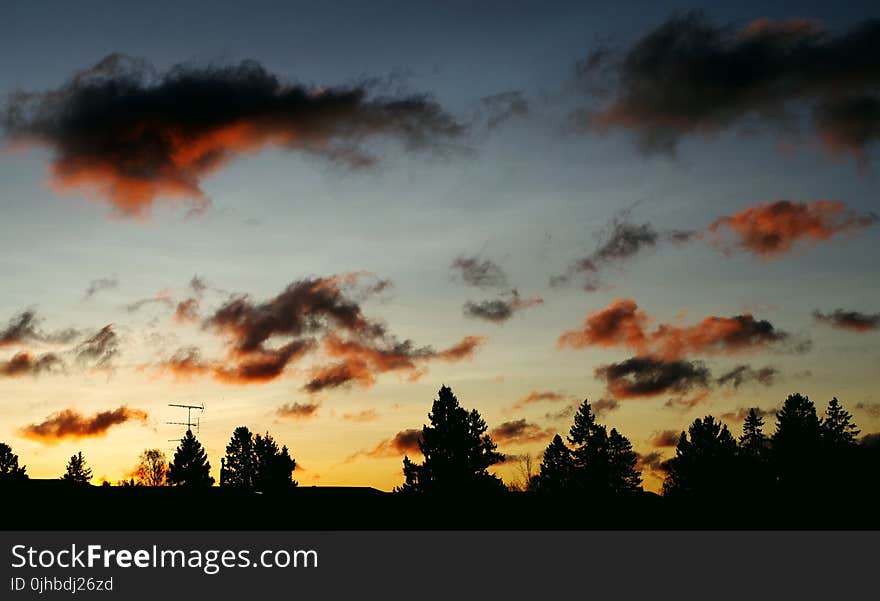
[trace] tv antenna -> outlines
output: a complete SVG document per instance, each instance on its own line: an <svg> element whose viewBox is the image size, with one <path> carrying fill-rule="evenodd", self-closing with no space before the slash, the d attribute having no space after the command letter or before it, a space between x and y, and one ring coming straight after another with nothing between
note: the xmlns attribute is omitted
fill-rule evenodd
<svg viewBox="0 0 880 601"><path fill-rule="evenodd" d="M186 422L165 422L169 425L178 425L187 427L187 431L191 431L194 425L198 434L200 427L200 417L197 417L195 422L193 421L192 414L193 410L204 412L205 407L203 402L201 405L173 404L167 405L170 407L183 408L187 410L187 418ZM169 442L180 442L182 439L169 439Z"/></svg>

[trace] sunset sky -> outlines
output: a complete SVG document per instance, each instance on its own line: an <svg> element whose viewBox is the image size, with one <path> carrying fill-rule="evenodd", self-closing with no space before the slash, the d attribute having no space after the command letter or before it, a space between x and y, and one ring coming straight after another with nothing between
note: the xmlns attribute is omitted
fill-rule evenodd
<svg viewBox="0 0 880 601"><path fill-rule="evenodd" d="M400 483L403 452L419 457L412 430L421 427L441 384L450 385L465 407L479 409L503 453L539 455L555 433L567 433L577 401L590 398L605 424L624 433L643 456L647 488L659 488L650 465L673 452L671 436L705 413L722 417L738 437L744 407L773 411L792 391L807 394L822 410L833 395L838 397L865 433L880 431L880 286L876 250L880 241L880 24L874 3L748 2L723 8L673 2L468 2L204 3L94 2L14 3L0 22L0 440L11 445L32 478L60 477L69 456L81 449L99 481L126 478L144 448L161 448L170 458L186 415L168 403L206 404L199 431L216 477L231 430L242 424L291 448L301 485L359 485L389 490Z"/></svg>

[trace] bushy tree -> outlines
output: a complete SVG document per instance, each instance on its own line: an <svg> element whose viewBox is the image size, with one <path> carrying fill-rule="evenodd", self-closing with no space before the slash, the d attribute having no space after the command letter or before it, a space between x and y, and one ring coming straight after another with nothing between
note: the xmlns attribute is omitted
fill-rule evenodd
<svg viewBox="0 0 880 601"><path fill-rule="evenodd" d="M496 445L487 433L487 425L476 409L468 411L461 407L450 387L442 386L429 414L430 425L424 425L419 443L424 461L419 465L404 457L404 469L405 483L397 490L404 492L436 493L449 494L496 492L504 490L504 485L498 477L488 472L488 468L502 461L505 457L496 451Z"/></svg>
<svg viewBox="0 0 880 601"><path fill-rule="evenodd" d="M163 452L158 449L146 449L140 456L138 464L134 471L134 476L137 480L137 483L142 486L161 486L165 485L168 468L167 460Z"/></svg>
<svg viewBox="0 0 880 601"><path fill-rule="evenodd" d="M682 433L676 448L675 456L663 463L666 475L663 485L664 495L673 496L705 497L710 496L715 497L729 494L735 485L737 446L736 442L726 425L709 415L704 418L697 418L689 428L687 434Z"/></svg>
<svg viewBox="0 0 880 601"><path fill-rule="evenodd" d="M19 459L10 446L4 443L0 443L0 484L18 482L27 479L26 466L19 466Z"/></svg>
<svg viewBox="0 0 880 601"><path fill-rule="evenodd" d="M556 434L544 452L542 461L537 479L537 490L546 493L558 493L571 491L573 483L574 471L574 461L571 451L567 446L560 435Z"/></svg>
<svg viewBox="0 0 880 601"><path fill-rule="evenodd" d="M65 473L61 478L61 480L77 485L88 485L92 478L92 471L87 465L81 451L71 457L67 463Z"/></svg>
<svg viewBox="0 0 880 601"><path fill-rule="evenodd" d="M168 483L174 486L189 488L204 488L211 487L214 483L214 479L210 474L210 464L203 448L189 428L176 450L174 457L168 468L167 479Z"/></svg>
<svg viewBox="0 0 880 601"><path fill-rule="evenodd" d="M264 436L252 434L246 426L236 428L226 449L226 455L222 463L220 486L238 488L247 490L272 491L282 490L298 485L291 477L297 463L291 458L287 446L280 448L268 432Z"/></svg>

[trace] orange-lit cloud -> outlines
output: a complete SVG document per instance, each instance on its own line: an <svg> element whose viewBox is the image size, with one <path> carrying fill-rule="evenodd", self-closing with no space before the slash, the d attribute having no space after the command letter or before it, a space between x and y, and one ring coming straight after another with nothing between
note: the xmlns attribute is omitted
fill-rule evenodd
<svg viewBox="0 0 880 601"><path fill-rule="evenodd" d="M112 427L131 421L147 422L148 414L141 410L128 408L123 406L111 411L104 411L88 416L84 415L73 409L66 409L51 415L43 422L27 425L19 430L21 435L30 439L47 444L54 444L63 440L102 436Z"/></svg>
<svg viewBox="0 0 880 601"><path fill-rule="evenodd" d="M520 399L510 406L510 410L518 410L528 405L547 401L548 402L560 402L572 399L571 395L567 395L552 391L541 391L533 390L527 395Z"/></svg>
<svg viewBox="0 0 880 601"><path fill-rule="evenodd" d="M678 444L681 432L676 430L664 430L662 431L658 431L653 434L649 442L654 448L674 447Z"/></svg>
<svg viewBox="0 0 880 601"><path fill-rule="evenodd" d="M407 429L398 432L392 437L381 441L374 447L369 450L359 452L349 457L346 461L352 461L361 456L373 457L374 458L397 457L405 455L420 453L419 442L421 441L422 429Z"/></svg>
<svg viewBox="0 0 880 601"><path fill-rule="evenodd" d="M45 372L49 372L63 367L63 363L59 356L54 353L47 353L36 356L27 351L22 351L17 353L10 359L4 361L0 360L0 377L6 377L10 378L28 375L37 375Z"/></svg>
<svg viewBox="0 0 880 601"><path fill-rule="evenodd" d="M522 419L507 421L492 429L489 434L494 441L498 443L511 444L526 444L532 442L547 440L557 432L551 428L543 428L522 418Z"/></svg>
<svg viewBox="0 0 880 601"><path fill-rule="evenodd" d="M315 417L320 406L318 403L299 403L296 402L283 405L277 409L276 414L281 417L295 419L306 419ZM296 469L300 469L299 464Z"/></svg>
<svg viewBox="0 0 880 601"><path fill-rule="evenodd" d="M188 322L197 322L199 319L199 300L194 298L190 298L179 302L178 303L175 310L175 319L179 322L185 323Z"/></svg>
<svg viewBox="0 0 880 601"><path fill-rule="evenodd" d="M341 420L358 423L363 423L375 421L380 417L378 412L374 409L368 409L357 412L342 413Z"/></svg>
<svg viewBox="0 0 880 601"><path fill-rule="evenodd" d="M118 216L145 217L158 199L187 203L194 210L203 210L210 203L201 187L202 180L239 157L272 147L309 154L354 168L368 167L379 160L362 149L363 141L373 138L394 139L411 151L445 145L465 131L463 126L425 95L370 98L368 86L340 87L312 87L283 81L252 60L235 65L198 67L182 64L161 75L144 62L114 54L76 75L60 88L42 93L15 93L3 117L7 137L14 141L32 141L52 148L51 185L58 190L85 189L112 206Z"/></svg>
<svg viewBox="0 0 880 601"><path fill-rule="evenodd" d="M707 228L717 242L729 252L733 249L739 249L763 258L774 258L792 251L796 245L825 241L838 234L854 232L877 222L879 218L873 213L859 215L839 201L822 200L807 202L781 200L750 207L732 215L719 218Z"/></svg>
<svg viewBox="0 0 880 601"><path fill-rule="evenodd" d="M592 346L626 348L642 354L669 360L673 360L692 354L735 354L761 350L789 342L789 333L776 329L769 321L756 319L750 314L743 314L730 317L711 316L692 326L677 326L669 324L661 324L651 332L646 327L651 319L630 299L618 299L607 308L588 314L579 328L563 332L556 343L561 348L569 347L576 349Z"/></svg>

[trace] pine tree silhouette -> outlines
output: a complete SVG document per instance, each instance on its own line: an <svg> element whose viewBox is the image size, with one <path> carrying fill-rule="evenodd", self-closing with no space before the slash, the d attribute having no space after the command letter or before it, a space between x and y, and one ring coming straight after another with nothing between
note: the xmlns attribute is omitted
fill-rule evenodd
<svg viewBox="0 0 880 601"><path fill-rule="evenodd" d="M226 454L223 460L223 467L221 471L220 486L225 487L241 488L249 490L254 490L257 477L256 457L254 449L253 435L246 426L240 426L235 429L229 442L226 447Z"/></svg>
<svg viewBox="0 0 880 601"><path fill-rule="evenodd" d="M764 421L755 408L750 408L743 424L743 433L739 440L739 447L743 456L756 459L761 459L766 455L769 441L763 431Z"/></svg>
<svg viewBox="0 0 880 601"><path fill-rule="evenodd" d="M689 428L687 434L682 433L677 446L675 456L663 463L667 474L663 484L663 494L673 497L723 497L731 493L735 485L734 480L738 445L726 426L709 415L704 418L697 418Z"/></svg>
<svg viewBox="0 0 880 601"><path fill-rule="evenodd" d="M544 452L542 461L537 479L537 488L540 492L557 494L571 491L573 485L574 469L574 461L571 451L565 444L561 436L556 434Z"/></svg>
<svg viewBox="0 0 880 601"><path fill-rule="evenodd" d="M12 448L8 445L4 443L0 443L0 483L10 483L23 481L28 479L26 472L26 466L19 466L19 459L17 455L13 453Z"/></svg>
<svg viewBox="0 0 880 601"><path fill-rule="evenodd" d="M642 479L641 472L637 469L638 455L633 451L631 442L613 427L608 439L609 457L609 477L608 481L610 492L618 495L635 493L641 490Z"/></svg>
<svg viewBox="0 0 880 601"><path fill-rule="evenodd" d="M296 467L296 462L290 455L287 447L283 445L280 449L274 439L267 432L264 436L256 435L253 444L256 468L255 486L257 490L268 492L282 491L297 486L297 482L293 480L292 475Z"/></svg>
<svg viewBox="0 0 880 601"><path fill-rule="evenodd" d="M784 490L796 494L800 491L806 491L814 483L816 471L820 463L822 445L821 424L812 401L807 397L797 393L787 396L782 408L777 414L776 430L772 438L772 456L777 480Z"/></svg>
<svg viewBox="0 0 880 601"><path fill-rule="evenodd" d="M844 409L836 397L830 401L826 410L826 416L821 422L821 434L825 446L831 449L842 449L853 448L858 444L857 439L860 431L852 420L852 415Z"/></svg>
<svg viewBox="0 0 880 601"><path fill-rule="evenodd" d="M92 477L92 470L88 468L84 459L81 451L71 457L67 463L65 473L61 478L61 480L77 485L88 485Z"/></svg>
<svg viewBox="0 0 880 601"><path fill-rule="evenodd" d="M416 464L406 456L404 462L405 483L397 490L404 492L437 493L449 494L501 492L505 490L503 483L498 477L488 473L488 468L502 461L505 457L496 451L496 446L487 433L487 425L475 409L469 412L460 406L459 402L449 387L442 386L428 416L431 425L423 426L419 447L425 459L421 464Z"/></svg>
<svg viewBox="0 0 880 601"><path fill-rule="evenodd" d="M204 488L211 487L214 483L214 479L210 474L210 465L205 452L201 444L192 433L191 430L187 430L186 434L177 448L173 459L169 466L167 480L171 485L188 488Z"/></svg>

